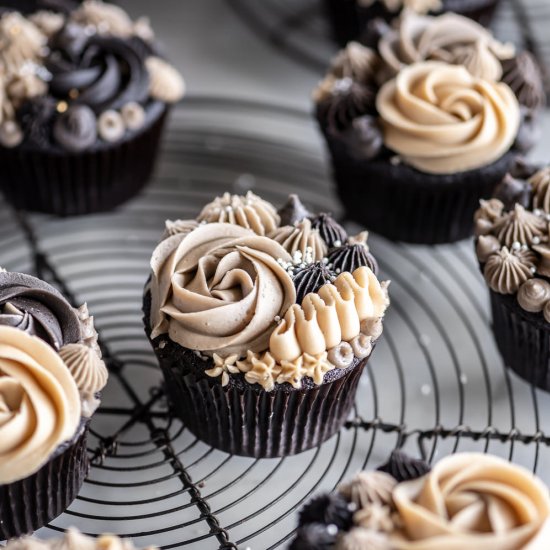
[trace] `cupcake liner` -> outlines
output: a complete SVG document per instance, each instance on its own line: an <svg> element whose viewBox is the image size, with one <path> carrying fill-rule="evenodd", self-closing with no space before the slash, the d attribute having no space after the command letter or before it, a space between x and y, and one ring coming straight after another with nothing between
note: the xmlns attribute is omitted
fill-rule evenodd
<svg viewBox="0 0 550 550"><path fill-rule="evenodd" d="M207 379L206 375L190 371L185 363L167 361L164 354L158 359L165 378L168 396L176 413L195 436L211 446L231 454L261 458L277 457L295 454L319 445L337 432L345 422L353 404L360 377L367 360L362 361L339 378L318 386L301 389L276 389L270 392L246 383L222 386L218 379Z"/></svg>
<svg viewBox="0 0 550 550"><path fill-rule="evenodd" d="M494 163L479 169L454 174L438 175L422 173L406 165L393 163L389 157L370 160L354 155L351 146L340 137L324 131L332 161L333 172L338 194L345 208L347 217L392 240L422 244L434 244L452 242L466 238L472 234L474 213L479 206L480 199L489 197L512 165L514 153L509 152Z"/></svg>
<svg viewBox="0 0 550 550"><path fill-rule="evenodd" d="M549 367L550 353L550 328L540 313L536 314L527 312L520 307L515 296L499 294L491 290L490 297L493 320L493 329L496 342L500 353L506 366L510 368L525 380L546 391L550 391L550 371Z"/></svg>
<svg viewBox="0 0 550 550"><path fill-rule="evenodd" d="M87 434L88 430L87 421L82 423L73 441L60 447L50 460L39 470L27 478L5 485L0 485L0 539L7 539L30 533L45 525L64 511L76 497L89 471L89 461L87 451Z"/></svg>
<svg viewBox="0 0 550 550"><path fill-rule="evenodd" d="M64 216L84 214L111 210L136 195L147 182L153 170L168 109L164 104L156 102L148 107L146 125L138 133L131 135L119 143L111 144L103 143L88 151L80 153L71 153L54 149L31 149L24 146L13 149L0 147L0 187L6 198L15 208Z"/></svg>
<svg viewBox="0 0 550 550"><path fill-rule="evenodd" d="M334 40L342 47L346 45L349 41L357 39L360 33L359 21L356 0L324 0L324 8L331 25L331 28Z"/></svg>

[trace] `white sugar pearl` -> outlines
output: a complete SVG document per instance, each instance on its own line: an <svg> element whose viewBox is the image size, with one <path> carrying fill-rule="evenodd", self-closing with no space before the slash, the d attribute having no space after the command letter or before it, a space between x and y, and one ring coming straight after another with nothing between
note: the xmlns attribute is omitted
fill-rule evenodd
<svg viewBox="0 0 550 550"><path fill-rule="evenodd" d="M146 118L145 111L142 106L138 103L134 102L130 102L122 107L121 112L122 117L126 127L130 130L138 130L143 127Z"/></svg>
<svg viewBox="0 0 550 550"><path fill-rule="evenodd" d="M121 115L117 111L109 110L104 112L99 116L98 123L98 133L103 140L109 142L115 142L121 139L125 132L125 125Z"/></svg>

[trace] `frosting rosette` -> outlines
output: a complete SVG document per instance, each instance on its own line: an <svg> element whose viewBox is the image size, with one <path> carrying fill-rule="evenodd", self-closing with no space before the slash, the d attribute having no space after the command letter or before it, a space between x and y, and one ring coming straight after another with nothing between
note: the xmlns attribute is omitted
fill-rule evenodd
<svg viewBox="0 0 550 550"><path fill-rule="evenodd" d="M61 443L71 439L75 433L80 420L81 404L76 383L60 357L53 349L41 340L15 328L2 326L0 330L0 484L10 483L28 476L38 470Z"/></svg>
<svg viewBox="0 0 550 550"><path fill-rule="evenodd" d="M393 546L398 550L461 550L465 548L480 550L541 550L547 547L550 507L550 501L547 488L529 472L502 459L488 455L463 453L446 458L439 462L428 475L417 480L400 484L393 490L393 499L403 526L403 535L392 538Z"/></svg>
<svg viewBox="0 0 550 550"><path fill-rule="evenodd" d="M0 272L0 326L10 326L26 332L31 335L39 337L54 348L58 349L67 344L78 342L81 337L80 324L77 313L63 296L53 287L47 283L36 278L25 274L9 272Z"/></svg>
<svg viewBox="0 0 550 550"><path fill-rule="evenodd" d="M296 292L291 278L281 264L291 261L291 256L280 244L266 237L258 236L251 230L229 223L209 223L200 226L187 234L177 234L163 241L154 252L151 264L152 269L151 294L152 299L151 314L152 339L167 332L171 340L190 349L227 356L235 353L245 355L247 351L264 351L268 346L270 336L276 325L275 318L283 315L296 300Z"/></svg>
<svg viewBox="0 0 550 550"><path fill-rule="evenodd" d="M386 146L401 156L406 163L424 172L438 174L461 172L489 165L504 155L514 143L520 125L520 112L518 102L512 91L506 84L488 81L475 77L463 67L435 61L429 61L411 65L403 69L397 76L382 87L377 96L377 108L381 118Z"/></svg>

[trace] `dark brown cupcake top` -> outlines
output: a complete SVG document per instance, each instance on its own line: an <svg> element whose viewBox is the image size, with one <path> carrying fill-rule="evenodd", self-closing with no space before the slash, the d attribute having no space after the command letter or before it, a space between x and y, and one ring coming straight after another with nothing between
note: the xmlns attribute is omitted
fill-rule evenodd
<svg viewBox="0 0 550 550"><path fill-rule="evenodd" d="M388 304L386 284L379 282L369 265L374 267L364 235L357 242L349 239L344 229L327 214L313 215L293 196L281 213L292 225L281 225L281 216L270 203L250 192L243 196L224 194L205 206L196 220L170 222L163 239L153 254L152 261L150 328L153 339L165 334L175 343L211 358L205 373L227 385L231 375L243 374L246 381L272 391L276 384L290 383L299 389L305 376L320 384L329 370L350 366L355 359L369 356L373 342L380 334L380 321ZM333 272L328 255L340 250L343 254ZM354 254L353 246L361 246L360 254Z"/></svg>
<svg viewBox="0 0 550 550"><path fill-rule="evenodd" d="M541 75L533 58L516 53L512 45L498 42L488 30L468 18L452 13L436 16L422 16L406 9L391 27L384 26L372 49L352 42L336 56L326 76L313 94L318 119L325 132L338 135L354 148L359 156L368 159L382 157L407 164L423 172L445 174L481 168L495 162L513 147L529 147L533 117L544 101Z"/></svg>
<svg viewBox="0 0 550 550"><path fill-rule="evenodd" d="M4 12L0 17L0 40L3 45L0 55L0 145L12 148L27 142L35 147L55 146L70 152L78 152L87 149L99 141L110 143L117 142L129 133L139 131L146 122L146 108L149 101L176 102L185 93L183 80L176 70L156 54L153 33L146 19L133 20L119 7L96 0L86 0L68 13L40 11L25 16L15 11Z"/></svg>

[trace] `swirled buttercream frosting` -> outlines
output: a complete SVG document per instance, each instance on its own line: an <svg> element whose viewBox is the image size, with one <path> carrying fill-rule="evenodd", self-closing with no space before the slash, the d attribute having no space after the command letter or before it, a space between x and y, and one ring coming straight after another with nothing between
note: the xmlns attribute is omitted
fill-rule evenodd
<svg viewBox="0 0 550 550"><path fill-rule="evenodd" d="M81 338L80 325L77 313L74 309L60 293L50 285L34 277L20 273L0 272L0 326L10 326L39 337L56 350L67 344L79 342Z"/></svg>
<svg viewBox="0 0 550 550"><path fill-rule="evenodd" d="M267 349L270 332L275 325L275 317L282 314L295 302L296 294L292 279L276 260L290 261L291 257L281 245L270 239L256 235L253 231L230 223L211 223L201 226L182 238L179 234L163 242L155 252L152 261L153 278L151 283L152 301L152 338L167 331L172 340L187 348L225 355L245 350L260 351Z"/></svg>
<svg viewBox="0 0 550 550"><path fill-rule="evenodd" d="M393 498L402 527L401 533L391 538L392 543L396 550L429 550L475 548L481 550L542 550L547 543L550 502L547 488L529 472L500 458L481 454L464 453L448 457L440 461L427 476L418 480L399 484L393 492Z"/></svg>
<svg viewBox="0 0 550 550"><path fill-rule="evenodd" d="M69 344L60 349L59 354L74 378L80 392L93 395L102 390L107 383L108 373L105 365L95 350L83 344Z"/></svg>
<svg viewBox="0 0 550 550"><path fill-rule="evenodd" d="M3 11L0 17L0 71L3 82L0 93L0 146L12 148L29 146L42 149L53 145L71 153L87 150L102 142L110 143L119 142L130 133L139 131L153 118L148 115L155 103L170 103L180 100L185 90L184 82L177 70L161 57L154 43L154 35L145 17L134 21L120 7L97 0L86 0L82 3L60 2L51 4L53 11L37 11L26 16L14 11Z"/></svg>
<svg viewBox="0 0 550 550"><path fill-rule="evenodd" d="M485 278L490 288L496 292L502 294L514 294L523 283L534 276L536 256L528 250L513 250L503 247L501 250L489 256L485 264L484 271Z"/></svg>
<svg viewBox="0 0 550 550"><path fill-rule="evenodd" d="M403 68L411 64L429 60L436 60L451 63L459 63L465 60L471 63L471 68L478 72L483 71L483 78L487 78L488 73L484 71L489 70L495 75L498 68L496 64L499 60L513 57L515 52L512 46L502 44L495 40L490 31L470 19L454 13L448 13L438 16L420 16L408 10L402 14L395 27L384 34L378 44L378 50L386 68L386 74L390 77L396 74Z"/></svg>
<svg viewBox="0 0 550 550"><path fill-rule="evenodd" d="M345 369L368 358L382 332L382 319L389 303L387 282L380 282L368 266L360 265L351 272L344 268L352 263L343 260L337 270L333 270L328 257L329 250L342 250L345 259L350 255L350 247L359 246L368 254L365 234L349 238L343 228L327 214L312 215L294 195L279 212L270 203L250 193L243 197L226 193L204 207L197 220L180 220L166 223L166 230L151 259L151 277L145 287L145 308L148 333L158 353L170 342L204 358L206 376L219 379L224 388L235 378L260 386L266 391L273 391L277 385L287 384L299 390L304 382L322 385L327 373L335 369ZM281 218L294 224L280 226Z"/></svg>
<svg viewBox="0 0 550 550"><path fill-rule="evenodd" d="M514 243L530 245L539 238L546 231L547 227L545 222L542 218L527 210L517 203L513 210L509 211L500 218L494 222L491 232L497 237L502 244L508 247L512 247Z"/></svg>
<svg viewBox="0 0 550 550"><path fill-rule="evenodd" d="M17 539L13 539L5 546L9 550L136 550L134 544L128 539L124 539L114 535L102 535L96 538L93 538L82 534L76 530L71 528L59 539L42 540L30 537L25 537ZM158 550L154 547L149 547L144 550Z"/></svg>
<svg viewBox="0 0 550 550"><path fill-rule="evenodd" d="M292 256L296 256L307 264L318 261L325 257L328 249L327 245L321 237L319 231L313 228L310 220L306 218L292 226L281 226L268 235L269 237L282 245Z"/></svg>
<svg viewBox="0 0 550 550"><path fill-rule="evenodd" d="M550 167L546 167L534 173L527 182L531 185L532 192L533 209L540 209L547 213L550 213Z"/></svg>
<svg viewBox="0 0 550 550"><path fill-rule="evenodd" d="M493 163L506 153L513 144L519 127L520 115L517 99L507 85L488 81L474 77L465 68L438 62L425 62L412 65L400 71L397 77L384 85L377 96L377 108L381 118L386 146L400 155L406 163L424 172L442 174L470 170Z"/></svg>
<svg viewBox="0 0 550 550"><path fill-rule="evenodd" d="M30 475L36 471L46 462L53 451L62 443L72 438L80 420L81 405L76 383L58 354L43 341L20 330L7 326L0 326L0 484L6 484Z"/></svg>
<svg viewBox="0 0 550 550"><path fill-rule="evenodd" d="M233 195L229 193L224 193L223 197L218 197L204 207L198 218L198 222L217 223L227 223L243 227L251 230L260 235L266 235L272 232L279 226L280 218L275 208L271 204L249 191L245 196Z"/></svg>
<svg viewBox="0 0 550 550"><path fill-rule="evenodd" d="M516 57L503 61L503 76L502 80L509 85L516 95L520 103L530 109L538 109L545 106L546 100L546 96L542 76L542 72L533 55L529 52L520 52Z"/></svg>

